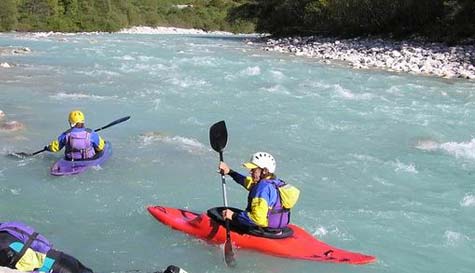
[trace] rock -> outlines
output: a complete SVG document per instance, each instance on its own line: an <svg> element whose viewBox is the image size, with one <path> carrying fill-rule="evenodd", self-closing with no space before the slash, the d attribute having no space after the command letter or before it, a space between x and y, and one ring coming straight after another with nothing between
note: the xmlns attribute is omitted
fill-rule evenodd
<svg viewBox="0 0 475 273"><path fill-rule="evenodd" d="M470 79L474 77L475 73L474 61L475 51L475 47L471 45L462 45L454 47L448 47L439 43L425 43L423 40L417 39L399 42L390 40L357 38L349 39L338 39L313 36L306 37L290 37L274 40L268 39L265 43L264 51L276 51L285 53L289 53L300 56L306 56L320 58L325 64L325 60L338 60L347 62L352 67L357 69L375 67L388 70L430 75L449 78L465 78Z"/></svg>
<svg viewBox="0 0 475 273"><path fill-rule="evenodd" d="M17 121L7 121L9 122L0 123L0 130L7 131L16 131L20 130L24 128L24 125L21 123Z"/></svg>

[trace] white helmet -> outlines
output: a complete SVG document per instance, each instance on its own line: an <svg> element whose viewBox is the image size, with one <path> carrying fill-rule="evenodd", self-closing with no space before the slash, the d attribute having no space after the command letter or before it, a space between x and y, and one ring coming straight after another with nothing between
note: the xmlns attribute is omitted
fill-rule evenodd
<svg viewBox="0 0 475 273"><path fill-rule="evenodd" d="M274 158L271 154L264 152L257 152L252 155L250 161L243 164L246 168L251 169L258 168L256 167L263 168L267 168L267 169L270 173L274 173L276 168L276 162Z"/></svg>

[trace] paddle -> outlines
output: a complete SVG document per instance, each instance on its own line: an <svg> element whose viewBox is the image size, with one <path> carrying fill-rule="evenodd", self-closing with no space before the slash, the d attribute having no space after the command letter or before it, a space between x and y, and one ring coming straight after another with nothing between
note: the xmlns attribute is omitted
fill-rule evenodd
<svg viewBox="0 0 475 273"><path fill-rule="evenodd" d="M47 147L45 147L41 150L37 151L33 153L19 152L14 152L9 154L9 155L14 156L21 158L30 157L43 152L46 151L47 151ZM100 128L93 130L96 132L97 132L110 127L128 120L129 118L130 120L130 116L126 116L126 117L121 118L110 123Z"/></svg>
<svg viewBox="0 0 475 273"><path fill-rule="evenodd" d="M209 133L210 139L210 143L213 149L214 150L219 153L220 161L223 162L223 150L227 143L227 131L226 126L224 120L216 123L211 126ZM229 219L225 219L226 234L226 238L224 250L225 261L228 266L232 267L236 266L230 233ZM222 191L223 193L224 207L227 208L226 186L225 177L221 171Z"/></svg>

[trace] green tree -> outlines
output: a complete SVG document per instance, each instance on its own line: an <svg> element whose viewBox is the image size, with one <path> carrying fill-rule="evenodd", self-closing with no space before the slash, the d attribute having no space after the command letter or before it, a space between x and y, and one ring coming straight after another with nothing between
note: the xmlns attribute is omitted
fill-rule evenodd
<svg viewBox="0 0 475 273"><path fill-rule="evenodd" d="M16 0L4 0L0 1L0 31L10 31L15 29L17 24L17 5Z"/></svg>

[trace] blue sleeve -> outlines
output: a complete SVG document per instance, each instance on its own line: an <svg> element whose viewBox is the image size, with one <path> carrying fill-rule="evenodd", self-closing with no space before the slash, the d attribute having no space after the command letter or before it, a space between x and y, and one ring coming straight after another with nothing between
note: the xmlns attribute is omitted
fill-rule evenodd
<svg viewBox="0 0 475 273"><path fill-rule="evenodd" d="M91 141L93 145L93 147L97 149L100 145L100 140L99 135L95 132L93 131L91 134Z"/></svg>
<svg viewBox="0 0 475 273"><path fill-rule="evenodd" d="M246 176L243 175L239 173L232 170L231 169L228 175L232 177L235 182L245 187L245 184Z"/></svg>
<svg viewBox="0 0 475 273"><path fill-rule="evenodd" d="M66 144L67 140L66 138L67 134L68 133L64 132L58 137L59 149L57 150L61 150Z"/></svg>
<svg viewBox="0 0 475 273"><path fill-rule="evenodd" d="M247 212L245 211L241 211L243 212L239 212L235 217L234 220L239 223L239 225L252 227L256 227L257 226L249 217Z"/></svg>

